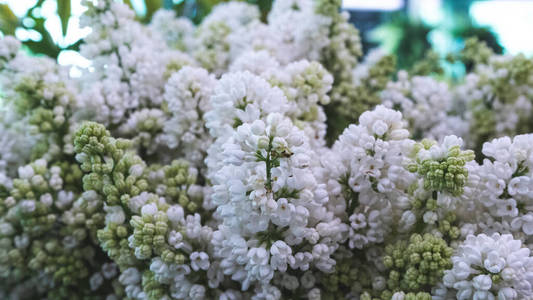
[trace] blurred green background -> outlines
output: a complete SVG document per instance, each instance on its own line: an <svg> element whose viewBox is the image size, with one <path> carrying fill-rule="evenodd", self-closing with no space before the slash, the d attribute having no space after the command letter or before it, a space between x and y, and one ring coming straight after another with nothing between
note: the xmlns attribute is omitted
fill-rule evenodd
<svg viewBox="0 0 533 300"><path fill-rule="evenodd" d="M82 42L82 38L89 33L89 29L79 28L79 17L85 10L81 0L0 0L0 31L6 35L16 35L33 54L42 54L57 58L63 50L77 50ZM148 23L155 11L162 8L175 10L178 16L185 16L191 19L194 23L198 23L209 13L213 6L224 1L218 0L122 0L136 11L139 22ZM248 0L247 2L258 6L265 17L269 12L272 0Z"/></svg>
<svg viewBox="0 0 533 300"><path fill-rule="evenodd" d="M361 32L365 52L374 47L380 47L387 52L396 54L398 58L398 68L408 69L425 55L428 49L434 49L441 59L448 53L453 52L461 48L465 39L474 36L484 41L498 53L533 53L533 39L526 38L533 25L533 1L507 0L343 0L343 9L350 13L350 20ZM79 17L85 10L81 0L0 0L0 33L7 35L14 35L22 41L27 51L36 55L45 55L57 58L60 64L85 68L89 63L76 52L82 42L82 38L90 32L90 28L80 28ZM147 23L156 10L162 8L174 10L180 16L186 16L198 24L220 0L122 0L133 8L139 21ZM246 2L258 5L265 18L272 4L272 0L247 0ZM452 67L447 71L458 76L465 71Z"/></svg>

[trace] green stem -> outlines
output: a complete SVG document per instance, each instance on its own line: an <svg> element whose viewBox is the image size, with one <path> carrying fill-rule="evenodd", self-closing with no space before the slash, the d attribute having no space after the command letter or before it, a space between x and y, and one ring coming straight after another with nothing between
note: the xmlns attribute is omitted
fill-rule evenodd
<svg viewBox="0 0 533 300"><path fill-rule="evenodd" d="M355 210L355 209L359 204L359 193L357 192L353 192L352 190L351 194L351 198L350 205L348 211L348 216L351 216Z"/></svg>
<svg viewBox="0 0 533 300"><path fill-rule="evenodd" d="M267 149L267 153L265 162L266 164L266 175L267 179L266 186L267 191L270 192L272 191L272 186L271 171L272 167L271 164L272 160L271 153L272 150L273 136L269 137L269 143Z"/></svg>

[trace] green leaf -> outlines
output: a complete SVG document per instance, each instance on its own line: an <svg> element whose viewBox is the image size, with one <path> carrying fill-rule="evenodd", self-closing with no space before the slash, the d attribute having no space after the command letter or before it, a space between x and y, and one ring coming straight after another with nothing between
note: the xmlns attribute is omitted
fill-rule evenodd
<svg viewBox="0 0 533 300"><path fill-rule="evenodd" d="M71 15L71 4L70 0L57 0L57 12L60 18L62 27L62 32L63 36L65 36L67 32L68 24L69 19Z"/></svg>
<svg viewBox="0 0 533 300"><path fill-rule="evenodd" d="M147 22L150 20L155 11L156 11L162 7L163 5L163 0L145 0L146 13L145 20Z"/></svg>
<svg viewBox="0 0 533 300"><path fill-rule="evenodd" d="M266 161L266 159L262 154L260 150L256 150L258 151L255 154L255 156L258 162L265 161Z"/></svg>
<svg viewBox="0 0 533 300"><path fill-rule="evenodd" d="M124 3L130 7L131 9L135 11L135 10L130 0L124 0Z"/></svg>
<svg viewBox="0 0 533 300"><path fill-rule="evenodd" d="M0 4L0 31L7 35L13 35L18 25L18 19L16 16L9 7L8 5L4 4Z"/></svg>
<svg viewBox="0 0 533 300"><path fill-rule="evenodd" d="M284 186L279 190L274 193L274 197L276 200L282 198L291 199L295 199L299 198L299 194L300 190L289 189L288 187Z"/></svg>

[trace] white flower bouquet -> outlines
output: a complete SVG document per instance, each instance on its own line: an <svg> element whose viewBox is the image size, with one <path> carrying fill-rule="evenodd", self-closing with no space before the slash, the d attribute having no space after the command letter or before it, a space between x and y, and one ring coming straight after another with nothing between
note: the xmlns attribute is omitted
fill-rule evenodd
<svg viewBox="0 0 533 300"><path fill-rule="evenodd" d="M470 63L473 69L460 83L450 84L431 76L431 68L396 72L393 57L375 50L363 60L359 36L335 0L276 0L265 23L255 6L236 1L220 4L198 26L167 11L159 11L148 26L138 23L127 5L109 0L90 1L82 22L93 30L80 49L92 65L77 79L49 58L25 56L16 38L4 37L0 42L0 299L391 299L398 300L461 299L533 299L533 135L525 134L533 129L533 61L525 56L498 56L479 42L469 41L457 58Z"/></svg>

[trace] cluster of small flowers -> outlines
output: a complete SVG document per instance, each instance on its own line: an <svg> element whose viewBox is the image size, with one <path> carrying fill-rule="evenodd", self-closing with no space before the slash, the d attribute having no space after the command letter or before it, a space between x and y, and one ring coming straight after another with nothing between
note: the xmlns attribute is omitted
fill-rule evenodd
<svg viewBox="0 0 533 300"><path fill-rule="evenodd" d="M463 137L467 132L463 132L467 127L464 120L457 116L452 116L453 102L453 95L445 82L440 82L429 76L414 76L411 79L406 71L400 71L397 75L397 81L388 83L387 87L381 94L382 103L386 106L393 109L401 111L404 116L409 122L409 128L412 133L414 139L418 139L423 137L437 140L441 140L445 135L455 134Z"/></svg>
<svg viewBox="0 0 533 300"><path fill-rule="evenodd" d="M322 164L328 169L330 197L329 206L340 216L346 214L350 223L349 236L349 247L360 249L369 244L382 243L395 225L393 206L401 207L406 205L407 199L405 191L414 179L410 172L403 166L404 150L408 135L401 113L388 109L383 106L379 106L373 111L363 113L359 119L359 125L350 125L342 134Z"/></svg>
<svg viewBox="0 0 533 300"><path fill-rule="evenodd" d="M482 144L487 140L505 135L513 135L532 132L533 128L529 119L532 112L533 92L533 60L522 55L494 55L484 44L480 45L474 41L468 41L463 52L465 59L469 59L473 52L478 51L478 56L475 60L474 70L465 77L464 83L456 88L457 97L461 100L468 109L464 117L469 127L469 134L471 146L481 148ZM485 52L480 51L481 47Z"/></svg>
<svg viewBox="0 0 533 300"><path fill-rule="evenodd" d="M80 297L119 297L114 289L120 290L116 265L102 251L96 239L96 230L106 216L100 203L87 202L82 195L83 188L81 183L82 173L78 165L73 159L72 135L77 125L76 116L80 111L76 82L70 79L67 70L60 67L52 60L44 57L29 57L20 52L20 43L9 36L1 41L2 59L0 86L3 92L1 126L2 146L0 178L0 260L2 297L8 299L25 299L42 296L60 299L67 298L74 294Z"/></svg>
<svg viewBox="0 0 533 300"><path fill-rule="evenodd" d="M530 248L524 248L519 240L515 240L511 234L504 234L494 233L489 236L482 234L475 236L469 235L464 242L458 249L452 259L453 268L445 272L443 280L443 286L437 289L435 299L448 299L449 292L445 288L455 289L456 299L513 299L531 299L533 291L533 274L532 270L533 258L530 254Z"/></svg>
<svg viewBox="0 0 533 300"><path fill-rule="evenodd" d="M24 56L19 42L9 36L0 40L0 87L2 91L0 118L0 299L297 299L533 299L533 285L533 135L502 136L530 131L532 62L524 57L497 57L481 44L469 40L460 58L475 67L455 89L427 75L436 71L434 54L410 72L400 71L392 82L396 58L374 50L359 64L362 53L358 32L339 9L340 0L277 0L263 24L257 7L241 2L220 3L198 26L168 11L158 11L147 27L137 22L132 10L120 1L88 1L82 23L93 28L80 51L92 64L79 78L72 78L51 59ZM478 151L478 163L472 150L462 150L464 143Z"/></svg>
<svg viewBox="0 0 533 300"><path fill-rule="evenodd" d="M206 155L206 150L212 141L206 128L203 117L210 107L209 99L212 95L216 79L204 69L195 67L185 66L169 78L165 86L164 97L170 117L164 124L161 138L162 137L169 148L179 150L179 156L185 158L196 165L201 166L202 162Z"/></svg>
<svg viewBox="0 0 533 300"><path fill-rule="evenodd" d="M465 233L482 230L488 233L511 233L525 243L528 247L533 249L532 229L533 215L530 211L533 194L531 184L533 161L531 144L533 140L533 134L515 136L512 140L508 137L499 138L483 144L483 151L486 157L482 164L472 164L468 166L469 174L469 182L465 188L469 199L468 205L477 212L471 222L464 229Z"/></svg>

